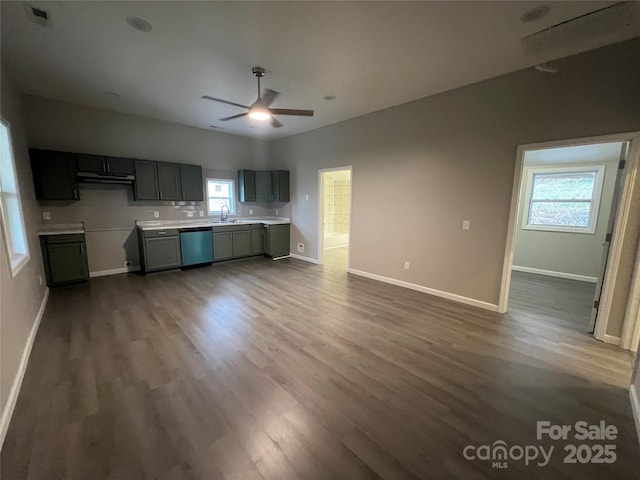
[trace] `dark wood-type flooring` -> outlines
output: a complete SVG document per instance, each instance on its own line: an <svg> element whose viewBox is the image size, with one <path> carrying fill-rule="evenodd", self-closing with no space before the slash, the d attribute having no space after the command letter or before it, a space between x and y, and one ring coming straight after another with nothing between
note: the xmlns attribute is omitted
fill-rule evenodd
<svg viewBox="0 0 640 480"><path fill-rule="evenodd" d="M133 274L92 279L87 285L53 291L34 345L22 389L1 455L2 480L29 479L290 479L569 478L638 479L640 456L627 390L631 368L631 355L515 302L511 314L502 315L346 274L345 270L328 268L292 259L273 261L261 258L195 269L144 276ZM501 439L510 446L536 445L536 423L539 419L567 425L582 420L616 425L620 434L614 443L618 460L611 464L562 464L564 442L542 442L556 448L548 467L511 460L505 469L492 468L491 461L464 459L464 446L490 444Z"/></svg>

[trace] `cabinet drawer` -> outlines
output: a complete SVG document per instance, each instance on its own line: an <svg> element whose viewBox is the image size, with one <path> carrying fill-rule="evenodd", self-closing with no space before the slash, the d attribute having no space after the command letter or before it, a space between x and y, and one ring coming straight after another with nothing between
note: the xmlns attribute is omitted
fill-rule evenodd
<svg viewBox="0 0 640 480"><path fill-rule="evenodd" d="M216 233L227 232L246 231L250 230L250 226L248 225L227 225L223 226L214 226L213 229L214 234Z"/></svg>
<svg viewBox="0 0 640 480"><path fill-rule="evenodd" d="M58 235L49 235L43 236L47 244L52 244L71 243L80 242L80 243L84 242L84 234L62 234Z"/></svg>
<svg viewBox="0 0 640 480"><path fill-rule="evenodd" d="M176 229L165 229L161 230L147 230L142 232L145 238L163 237L178 236L180 231Z"/></svg>

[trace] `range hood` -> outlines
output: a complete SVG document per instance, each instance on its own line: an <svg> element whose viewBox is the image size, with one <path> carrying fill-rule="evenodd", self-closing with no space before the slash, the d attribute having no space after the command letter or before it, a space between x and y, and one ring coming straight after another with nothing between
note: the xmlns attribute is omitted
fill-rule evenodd
<svg viewBox="0 0 640 480"><path fill-rule="evenodd" d="M128 174L100 173L90 172L78 172L77 175L79 181L87 183L119 184L132 184L135 176Z"/></svg>

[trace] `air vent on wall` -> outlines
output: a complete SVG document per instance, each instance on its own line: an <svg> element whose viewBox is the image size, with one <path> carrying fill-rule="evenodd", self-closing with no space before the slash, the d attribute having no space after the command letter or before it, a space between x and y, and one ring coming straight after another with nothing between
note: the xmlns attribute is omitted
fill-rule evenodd
<svg viewBox="0 0 640 480"><path fill-rule="evenodd" d="M563 22L540 31L521 39L522 50L527 54L532 55L559 48L584 42L600 36L623 30L629 27L634 13L634 2L622 2Z"/></svg>
<svg viewBox="0 0 640 480"><path fill-rule="evenodd" d="M31 21L39 25L44 26L50 26L51 21L50 20L50 14L47 10L29 5L27 5L27 13Z"/></svg>

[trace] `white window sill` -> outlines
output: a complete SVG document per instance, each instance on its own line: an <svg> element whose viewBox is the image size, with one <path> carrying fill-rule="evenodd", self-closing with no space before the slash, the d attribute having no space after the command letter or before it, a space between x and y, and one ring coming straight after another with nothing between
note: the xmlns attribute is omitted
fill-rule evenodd
<svg viewBox="0 0 640 480"><path fill-rule="evenodd" d="M29 262L30 257L27 253L22 255L14 255L11 259L11 278L15 278L22 268Z"/></svg>
<svg viewBox="0 0 640 480"><path fill-rule="evenodd" d="M521 228L524 230L540 231L549 232L561 233L584 234L595 234L595 228L588 227L584 228L576 227L564 227L560 226L540 225L526 225Z"/></svg>

